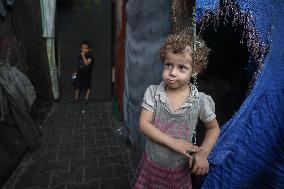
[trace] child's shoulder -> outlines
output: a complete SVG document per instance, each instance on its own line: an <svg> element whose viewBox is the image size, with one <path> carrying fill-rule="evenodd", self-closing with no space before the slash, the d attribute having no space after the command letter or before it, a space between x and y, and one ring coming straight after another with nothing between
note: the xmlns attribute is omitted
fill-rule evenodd
<svg viewBox="0 0 284 189"><path fill-rule="evenodd" d="M201 104L209 104L207 103L211 104L214 104L214 102L211 96L203 92L198 92L198 99Z"/></svg>
<svg viewBox="0 0 284 189"><path fill-rule="evenodd" d="M151 96L155 96L154 95L156 92L159 86L160 85L149 85L146 90L145 93L151 94Z"/></svg>
<svg viewBox="0 0 284 189"><path fill-rule="evenodd" d="M198 97L201 98L211 97L211 96L203 92L198 91Z"/></svg>
<svg viewBox="0 0 284 189"><path fill-rule="evenodd" d="M162 92L165 87L165 83L166 82L162 81L158 84L153 84L148 86L146 90L147 91L151 92L152 93L158 92Z"/></svg>

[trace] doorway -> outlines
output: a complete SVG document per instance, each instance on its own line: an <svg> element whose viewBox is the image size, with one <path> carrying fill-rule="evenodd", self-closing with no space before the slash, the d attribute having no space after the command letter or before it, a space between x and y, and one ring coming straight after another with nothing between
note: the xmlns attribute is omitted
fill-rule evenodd
<svg viewBox="0 0 284 189"><path fill-rule="evenodd" d="M77 59L80 52L80 43L85 40L90 41L92 45L92 49L95 59L92 72L91 93L90 100L111 100L111 87L112 83L111 78L111 35L111 18L111 0L103 0L99 1L89 0L57 0L57 37L59 49L60 63L60 98L66 100L74 97L74 89L71 83L71 76L76 70Z"/></svg>

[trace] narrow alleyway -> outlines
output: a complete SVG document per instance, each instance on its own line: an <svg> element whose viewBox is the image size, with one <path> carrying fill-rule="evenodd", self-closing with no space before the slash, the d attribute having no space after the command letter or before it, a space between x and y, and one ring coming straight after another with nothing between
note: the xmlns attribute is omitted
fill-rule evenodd
<svg viewBox="0 0 284 189"><path fill-rule="evenodd" d="M90 104L78 103L74 104L63 102L56 104L51 112L43 122L41 146L32 154L28 153L13 175L8 182L4 185L2 189L97 189L125 189L130 188L130 184L133 177L133 166L130 149L122 140L113 125L111 110L111 103L107 102L99 102L91 101Z"/></svg>

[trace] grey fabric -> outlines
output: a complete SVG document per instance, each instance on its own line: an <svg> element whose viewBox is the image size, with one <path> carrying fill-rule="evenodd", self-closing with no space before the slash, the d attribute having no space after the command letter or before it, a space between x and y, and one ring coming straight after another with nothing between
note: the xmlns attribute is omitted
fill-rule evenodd
<svg viewBox="0 0 284 189"><path fill-rule="evenodd" d="M17 0L0 0L0 16L4 17L5 15L6 17L8 10L7 12L7 7L12 8L14 5L16 1Z"/></svg>
<svg viewBox="0 0 284 189"><path fill-rule="evenodd" d="M172 111L165 91L165 82L161 81L160 85L152 85L148 87L144 95L144 99L142 103L142 107L150 111L154 111L154 117L153 124L163 132L175 138L178 138L190 141L191 142L195 141L195 132L197 123L199 118L201 118L203 122L207 123L211 121L216 118L215 111L215 106L213 101L211 97L201 92L198 92L197 88L193 85L191 85L191 93L185 103L181 107L176 110ZM146 151L150 159L160 165L168 167L175 168L185 165L187 162L187 158L183 155L174 151L163 145L157 143L147 138L146 143Z"/></svg>
<svg viewBox="0 0 284 189"><path fill-rule="evenodd" d="M6 17L7 12L6 8L5 4L6 6L5 1L6 0L2 1L4 0L0 0L0 16L4 17L5 15Z"/></svg>
<svg viewBox="0 0 284 189"><path fill-rule="evenodd" d="M161 80L161 73L162 67L159 58L159 51L161 44L170 32L171 28L171 19L170 15L171 5L171 0L143 0L145 1L137 0L129 0L126 7L127 11L126 39L125 48L125 65L124 102L123 110L124 114L124 122L128 137L131 143L144 144L144 140L138 131L138 123L140 111L140 105L142 101L143 95L147 87L151 84L159 84Z"/></svg>
<svg viewBox="0 0 284 189"><path fill-rule="evenodd" d="M15 4L16 0L7 0L6 3L7 6L11 7Z"/></svg>
<svg viewBox="0 0 284 189"><path fill-rule="evenodd" d="M55 30L55 21L56 3L58 1L54 0L41 0L42 24L43 28L43 32L42 36L45 38L54 38Z"/></svg>
<svg viewBox="0 0 284 189"><path fill-rule="evenodd" d="M2 64L0 67L0 109L1 113L0 122L7 125L14 123L16 123L20 132L25 139L31 149L33 149L37 143L39 139L40 134L36 124L35 123L30 114L30 110L33 103L35 99L35 92L33 87L31 83L27 77L19 71L16 67L12 67L8 64Z"/></svg>

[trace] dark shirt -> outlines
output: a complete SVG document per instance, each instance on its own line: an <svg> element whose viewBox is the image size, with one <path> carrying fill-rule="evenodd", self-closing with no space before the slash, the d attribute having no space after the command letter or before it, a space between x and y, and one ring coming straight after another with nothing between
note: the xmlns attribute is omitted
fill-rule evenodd
<svg viewBox="0 0 284 189"><path fill-rule="evenodd" d="M87 60L90 59L91 59L91 63L89 65L85 65L83 61L83 59L80 53L79 57L78 55L77 67L78 71L80 69L89 69L91 70L94 63L94 59L92 55L90 54L92 53L87 53L85 56Z"/></svg>

